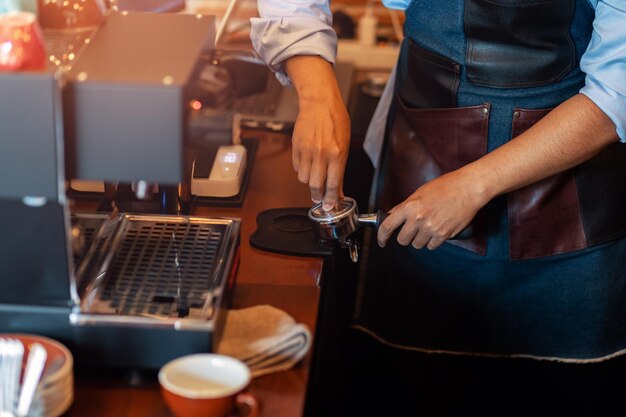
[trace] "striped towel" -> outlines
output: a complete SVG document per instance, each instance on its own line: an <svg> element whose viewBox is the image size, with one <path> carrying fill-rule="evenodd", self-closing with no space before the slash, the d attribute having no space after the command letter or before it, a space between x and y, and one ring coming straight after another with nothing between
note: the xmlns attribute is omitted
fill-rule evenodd
<svg viewBox="0 0 626 417"><path fill-rule="evenodd" d="M260 305L243 309L229 311L222 337L217 350L218 353L238 358L249 366L253 378L259 376L292 368L298 362L305 356L311 346L311 335L307 325L296 323L294 319L284 311L268 305Z"/></svg>

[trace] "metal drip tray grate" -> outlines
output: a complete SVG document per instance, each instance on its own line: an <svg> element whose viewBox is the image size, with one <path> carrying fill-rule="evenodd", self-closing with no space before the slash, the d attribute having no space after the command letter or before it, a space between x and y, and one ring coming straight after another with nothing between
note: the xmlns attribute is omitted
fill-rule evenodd
<svg viewBox="0 0 626 417"><path fill-rule="evenodd" d="M156 314L166 316L172 315L172 308L175 304L178 316L186 316L185 310L191 308L202 308L207 300L208 290L215 287L215 283L211 282L214 263L223 234L212 225L200 224L170 224L162 223L143 224L136 229L129 230L112 265L112 277L105 284L100 300L110 301L111 307L122 314Z"/></svg>
<svg viewBox="0 0 626 417"><path fill-rule="evenodd" d="M115 228L103 226L91 246L90 250L78 271L79 279L84 282L84 294L81 298L81 313L97 314L111 316L128 316L162 320L188 318L205 320L213 316L214 302L220 296L229 272L238 233L238 222L228 219L212 219L178 216L158 216L125 215L113 220L119 223ZM88 276L87 282L83 274Z"/></svg>
<svg viewBox="0 0 626 417"><path fill-rule="evenodd" d="M102 224L110 218L109 214L95 213L73 213L71 218L72 234L72 249L74 264L75 266L81 263L88 249L89 248Z"/></svg>

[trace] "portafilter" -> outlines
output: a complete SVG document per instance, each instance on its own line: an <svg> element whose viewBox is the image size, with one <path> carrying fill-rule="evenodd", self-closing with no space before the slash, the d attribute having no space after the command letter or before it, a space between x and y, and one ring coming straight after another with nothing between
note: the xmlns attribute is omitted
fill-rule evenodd
<svg viewBox="0 0 626 417"><path fill-rule="evenodd" d="M346 197L340 202L338 207L329 211L324 211L321 203L314 205L309 211L308 216L312 221L317 238L322 241L338 241L341 247L348 248L351 260L356 263L358 260L358 245L354 233L363 225L372 225L376 231L389 214L381 210L376 213L363 214L359 215L357 205L355 200L349 197ZM470 225L457 235L456 234L455 239L468 239L472 234L472 227Z"/></svg>
<svg viewBox="0 0 626 417"><path fill-rule="evenodd" d="M338 208L328 211L324 211L321 203L314 205L309 211L308 216L312 220L316 234L319 240L324 241L335 240L339 242L340 246L349 249L351 260L356 263L358 260L358 248L354 233L363 225L373 225L377 230L388 214L380 210L376 213L359 215L358 208L355 200L346 196L339 204Z"/></svg>

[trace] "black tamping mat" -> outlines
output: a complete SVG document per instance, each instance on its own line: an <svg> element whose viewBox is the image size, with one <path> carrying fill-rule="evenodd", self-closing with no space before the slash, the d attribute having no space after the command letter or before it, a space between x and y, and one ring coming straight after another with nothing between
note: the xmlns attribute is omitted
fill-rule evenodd
<svg viewBox="0 0 626 417"><path fill-rule="evenodd" d="M308 216L309 208L301 207L299 208L279 208L266 210L257 214L257 228L250 238L250 245L257 249L276 253L296 256L319 257L326 257L333 254L333 245L327 245L318 241L311 221Z"/></svg>

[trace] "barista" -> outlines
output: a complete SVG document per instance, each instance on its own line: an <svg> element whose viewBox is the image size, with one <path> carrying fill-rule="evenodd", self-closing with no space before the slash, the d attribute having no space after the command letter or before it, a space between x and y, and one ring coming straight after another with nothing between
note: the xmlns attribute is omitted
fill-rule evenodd
<svg viewBox="0 0 626 417"><path fill-rule="evenodd" d="M624 360L605 361L626 352L626 147L618 142L626 140L626 5L619 0L556 0L548 2L462 0L391 0L389 5L406 9L405 35L392 94L378 188L378 205L391 213L377 234L381 249L371 251L367 276L360 287L355 327L393 352L380 378L415 395L425 389L450 390L451 380L419 386L431 364L442 363L441 357L421 352L463 354L466 358L445 360L507 378L482 390L518 391L517 400L527 395L529 386L516 377L532 369L536 377L533 384L550 390L555 410L566 404L574 411L619 402L605 376ZM254 46L284 83L293 83L299 95L300 113L293 134L293 163L300 181L310 186L312 199L330 210L342 197L342 178L349 145L349 123L332 70L336 40L330 26L330 12L326 0L259 0L260 18L252 21ZM423 397L423 402L445 413L441 391ZM453 237L471 223L472 238L458 241ZM466 390L480 395L470 380ZM518 410L534 401L516 403ZM496 361L493 357L526 358Z"/></svg>

